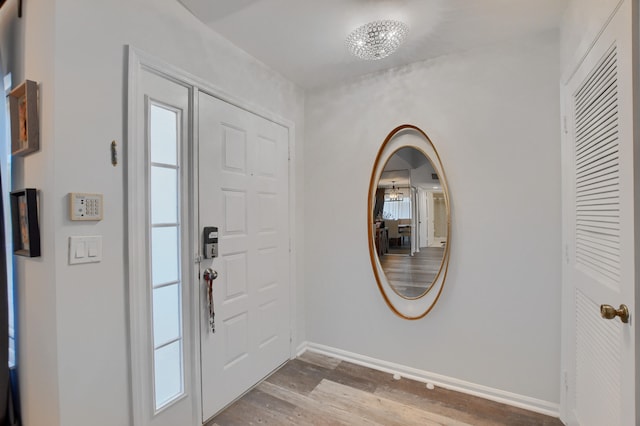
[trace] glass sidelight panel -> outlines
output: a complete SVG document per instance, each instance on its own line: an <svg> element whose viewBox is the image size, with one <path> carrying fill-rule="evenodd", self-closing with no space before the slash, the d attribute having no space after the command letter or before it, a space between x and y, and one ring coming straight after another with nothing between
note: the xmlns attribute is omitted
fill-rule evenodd
<svg viewBox="0 0 640 426"><path fill-rule="evenodd" d="M158 345L164 345L171 341L179 339L181 335L180 325L181 309L180 284L173 284L159 288L153 289L153 306L154 328L154 342Z"/></svg>
<svg viewBox="0 0 640 426"><path fill-rule="evenodd" d="M176 111L157 105L151 104L150 121L150 146L151 162L177 166L178 156L178 128L179 118Z"/></svg>
<svg viewBox="0 0 640 426"><path fill-rule="evenodd" d="M156 409L165 405L182 394L183 390L182 355L182 348L181 341L179 340L157 349L154 351L155 365L155 382L156 404Z"/></svg>
<svg viewBox="0 0 640 426"><path fill-rule="evenodd" d="M176 167L165 167L153 166L151 169L151 218L152 224L173 223L177 223L178 205L177 199L178 191L177 187L178 181L178 176Z"/></svg>
<svg viewBox="0 0 640 426"><path fill-rule="evenodd" d="M152 232L152 279L154 286L179 280L179 226L165 226L163 227L153 227Z"/></svg>
<svg viewBox="0 0 640 426"><path fill-rule="evenodd" d="M183 336L182 309L181 243L181 231L179 202L181 195L181 186L179 170L180 164L179 152L181 112L161 105L151 103L149 116L149 142L150 156L149 169L150 203L149 226L151 242L151 288L153 312L153 368L155 409L158 410L184 394Z"/></svg>

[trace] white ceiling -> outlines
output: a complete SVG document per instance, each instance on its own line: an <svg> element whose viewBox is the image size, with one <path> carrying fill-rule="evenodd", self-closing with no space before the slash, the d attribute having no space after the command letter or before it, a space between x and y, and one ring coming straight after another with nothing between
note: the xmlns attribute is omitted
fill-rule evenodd
<svg viewBox="0 0 640 426"><path fill-rule="evenodd" d="M236 45L304 88L333 85L369 73L505 40L521 37L530 33L557 28L568 0L178 0L203 22ZM406 41L394 55L378 61L362 61L351 56L346 49L344 42L348 34L355 28L368 22L381 19L396 19L407 23L410 28Z"/></svg>
<svg viewBox="0 0 640 426"><path fill-rule="evenodd" d="M432 173L436 173L435 169L428 158L421 152L411 147L404 147L395 152L387 161L378 181L378 187L390 188L395 185L397 187L406 187L410 185L416 187L420 187L424 189L440 189L440 181L432 179Z"/></svg>

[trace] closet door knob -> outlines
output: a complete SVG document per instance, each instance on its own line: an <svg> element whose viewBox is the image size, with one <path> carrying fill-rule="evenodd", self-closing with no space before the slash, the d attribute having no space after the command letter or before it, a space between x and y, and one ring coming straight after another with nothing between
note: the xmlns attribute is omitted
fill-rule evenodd
<svg viewBox="0 0 640 426"><path fill-rule="evenodd" d="M600 312L602 317L606 319L614 319L617 315L623 323L629 323L629 311L626 305L622 304L620 305L619 310L610 305L604 304L600 306Z"/></svg>

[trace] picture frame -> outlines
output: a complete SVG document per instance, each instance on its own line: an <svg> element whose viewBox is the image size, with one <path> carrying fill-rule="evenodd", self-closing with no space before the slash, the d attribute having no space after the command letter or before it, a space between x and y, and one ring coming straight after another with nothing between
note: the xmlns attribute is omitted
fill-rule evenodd
<svg viewBox="0 0 640 426"><path fill-rule="evenodd" d="M10 120L11 122L11 152L13 156L22 156L27 155L39 149L39 131L38 108L38 84L32 80L27 80L21 84L9 93Z"/></svg>
<svg viewBox="0 0 640 426"><path fill-rule="evenodd" d="M22 190L11 192L11 207L13 242L13 254L28 257L37 257L41 256L40 235L38 220L37 201L37 190L33 188L28 188Z"/></svg>

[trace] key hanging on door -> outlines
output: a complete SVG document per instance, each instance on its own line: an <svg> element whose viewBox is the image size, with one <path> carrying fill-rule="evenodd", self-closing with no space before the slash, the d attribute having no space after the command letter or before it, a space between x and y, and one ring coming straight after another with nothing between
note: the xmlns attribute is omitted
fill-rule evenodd
<svg viewBox="0 0 640 426"><path fill-rule="evenodd" d="M215 333L215 313L213 295L213 282L217 277L218 273L210 268L207 268L204 272L203 276L207 284L207 289L208 309L209 313L208 318L209 327L212 333Z"/></svg>

